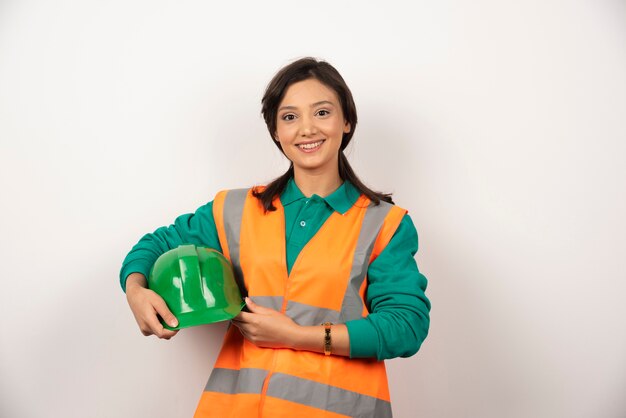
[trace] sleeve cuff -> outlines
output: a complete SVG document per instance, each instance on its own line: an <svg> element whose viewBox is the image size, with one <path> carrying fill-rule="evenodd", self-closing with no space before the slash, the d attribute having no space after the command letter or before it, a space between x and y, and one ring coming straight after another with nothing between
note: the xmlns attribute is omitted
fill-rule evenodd
<svg viewBox="0 0 626 418"><path fill-rule="evenodd" d="M379 338L377 330L370 321L365 318L345 322L348 331L350 346L350 358L377 358L379 345Z"/></svg>
<svg viewBox="0 0 626 418"><path fill-rule="evenodd" d="M144 261L138 260L124 265L120 273L120 283L122 288L125 293L126 291L126 281L128 276L132 273L137 272L143 274L147 278L148 278L151 268L152 267L150 263Z"/></svg>

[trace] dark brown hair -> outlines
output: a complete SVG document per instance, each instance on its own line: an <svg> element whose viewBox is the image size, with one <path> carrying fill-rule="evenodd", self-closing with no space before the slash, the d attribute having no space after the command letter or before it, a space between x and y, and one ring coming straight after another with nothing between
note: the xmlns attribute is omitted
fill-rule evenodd
<svg viewBox="0 0 626 418"><path fill-rule="evenodd" d="M343 152L352 139L357 123L357 117L356 106L350 90L342 77L336 69L327 62L307 57L295 61L279 70L269 83L262 99L262 114L272 139L277 147L284 153L280 144L275 138L277 127L277 115L279 106L289 86L295 83L310 79L315 79L334 91L337 95L340 102L345 121L350 124L350 131L343 134L342 141L339 152L338 167L340 178L351 182L359 191L370 199L377 206L381 200L392 203L391 195L373 191L363 184L355 174ZM263 191L254 191L254 196L261 201L266 211L277 210L272 203L274 198L283 192L289 180L294 175L293 162L287 171L281 176L272 181Z"/></svg>

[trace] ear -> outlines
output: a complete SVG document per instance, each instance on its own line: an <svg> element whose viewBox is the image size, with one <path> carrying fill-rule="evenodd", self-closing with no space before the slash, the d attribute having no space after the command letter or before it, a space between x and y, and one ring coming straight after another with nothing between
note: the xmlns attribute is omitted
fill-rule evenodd
<svg viewBox="0 0 626 418"><path fill-rule="evenodd" d="M343 132L345 133L349 133L351 130L351 124L349 122L345 121L344 123L344 127Z"/></svg>

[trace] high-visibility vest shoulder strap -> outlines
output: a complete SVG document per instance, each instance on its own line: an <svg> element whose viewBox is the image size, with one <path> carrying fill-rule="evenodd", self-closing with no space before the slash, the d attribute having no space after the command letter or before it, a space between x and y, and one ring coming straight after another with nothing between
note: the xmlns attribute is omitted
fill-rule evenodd
<svg viewBox="0 0 626 418"><path fill-rule="evenodd" d="M241 221L245 202L252 189L235 189L221 191L217 194L213 202L213 213L217 228L218 236L223 253L227 259L231 261L238 286L243 297L247 296L240 263L239 250L239 245Z"/></svg>
<svg viewBox="0 0 626 418"><path fill-rule="evenodd" d="M241 221L243 215L244 205L248 197L252 197L254 191L262 191L265 187L260 186L250 189L241 189L223 190L217 193L213 202L213 213L217 228L218 236L222 249L222 253L229 259L231 259L230 249L238 247Z"/></svg>
<svg viewBox="0 0 626 418"><path fill-rule="evenodd" d="M381 202L381 206L382 204L391 206L380 229L376 239L372 254L372 257L370 261L373 261L382 251L388 244L395 233L407 211L404 209L395 205L391 205L385 202Z"/></svg>

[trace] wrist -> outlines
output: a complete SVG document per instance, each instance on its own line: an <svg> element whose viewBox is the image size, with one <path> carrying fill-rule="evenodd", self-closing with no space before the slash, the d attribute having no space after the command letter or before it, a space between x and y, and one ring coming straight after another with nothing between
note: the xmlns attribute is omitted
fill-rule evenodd
<svg viewBox="0 0 626 418"><path fill-rule="evenodd" d="M286 340L288 348L296 350L301 350L305 348L303 343L306 339L307 333L307 327L295 324L291 332L289 332Z"/></svg>
<svg viewBox="0 0 626 418"><path fill-rule="evenodd" d="M132 273L127 277L126 284L126 293L127 295L139 289L147 288L147 281L144 275L140 273Z"/></svg>
<svg viewBox="0 0 626 418"><path fill-rule="evenodd" d="M312 351L320 353L324 353L324 337L325 333L324 326L303 326L297 325L297 327L291 336L291 340L288 347L295 350L301 350Z"/></svg>

